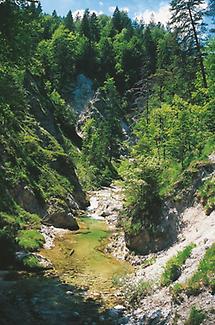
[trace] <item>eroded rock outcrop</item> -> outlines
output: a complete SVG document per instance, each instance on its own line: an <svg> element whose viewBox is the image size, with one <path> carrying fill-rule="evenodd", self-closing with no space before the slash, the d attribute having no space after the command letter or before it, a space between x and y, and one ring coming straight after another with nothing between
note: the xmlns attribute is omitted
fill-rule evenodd
<svg viewBox="0 0 215 325"><path fill-rule="evenodd" d="M47 212L49 213L43 219L43 223L47 225L52 225L55 227L59 228L63 228L71 230L78 230L79 228L78 224L74 216L73 210L71 210L66 206L61 206L57 204L53 204L49 206Z"/></svg>

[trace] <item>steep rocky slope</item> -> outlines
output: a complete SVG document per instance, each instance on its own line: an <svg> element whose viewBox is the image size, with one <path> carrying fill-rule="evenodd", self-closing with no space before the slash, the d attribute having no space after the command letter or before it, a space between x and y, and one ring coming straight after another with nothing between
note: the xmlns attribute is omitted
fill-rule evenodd
<svg viewBox="0 0 215 325"><path fill-rule="evenodd" d="M169 198L164 204L163 214L167 221L172 218L169 222L175 225L173 233L165 232L165 236L170 239L168 248L146 255L136 255L127 249L125 235L120 227L121 219L120 215L123 204L123 190L117 187L105 188L98 192L94 192L92 198L94 210L94 215L98 218L104 218L114 227L119 230L113 234L112 239L105 250L118 258L130 261L136 268L135 274L121 280L122 290L126 302L124 306L116 306L115 311L117 315L124 314L124 318L120 320L127 324L185 324L191 311L195 314L203 314L203 324L214 324L214 310L215 306L213 281L214 275L214 261L213 252L215 233L215 212L204 208L200 195L201 188L205 187L207 183L214 181L214 155L211 155L208 162L198 162L192 170L191 177L187 183L187 187L182 186L183 178L175 184L173 200ZM183 256L182 262L171 280L166 285L163 279L168 265L176 263L176 259L179 255ZM212 255L208 261L206 257L210 250ZM184 257L187 250L191 251Z"/></svg>
<svg viewBox="0 0 215 325"><path fill-rule="evenodd" d="M11 262L14 251L20 247L26 250L36 248L43 242L39 238L38 232L42 220L46 223L77 230L78 226L74 218L79 210L87 207L87 201L76 174L72 156L70 152L70 148L80 147L81 141L75 130L74 123L68 116L69 110L64 103L58 104L47 94L45 86L41 80L27 72L22 77L16 76L11 72L6 71L1 74L0 86L3 106L1 118L2 127L0 133L0 175L1 183L0 194L1 198L0 209L0 244L5 246L5 251L1 253L1 267Z"/></svg>

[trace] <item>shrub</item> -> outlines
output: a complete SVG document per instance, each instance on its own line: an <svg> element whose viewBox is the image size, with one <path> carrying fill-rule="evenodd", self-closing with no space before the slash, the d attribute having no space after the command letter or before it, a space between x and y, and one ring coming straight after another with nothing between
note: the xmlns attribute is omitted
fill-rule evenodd
<svg viewBox="0 0 215 325"><path fill-rule="evenodd" d="M36 230L23 230L18 233L17 242L20 247L21 248L25 250L32 251L38 250L42 246L44 242L44 238L42 234L41 234Z"/></svg>
<svg viewBox="0 0 215 325"><path fill-rule="evenodd" d="M215 243L209 248L208 248L202 260L200 261L199 266L197 271L192 277L185 285L185 289L188 294L198 294L204 286L205 287L209 287L214 294L215 290L215 275L214 271L215 259Z"/></svg>
<svg viewBox="0 0 215 325"><path fill-rule="evenodd" d="M23 260L23 264L26 269L31 270L42 269L36 256L30 255L28 256L26 256Z"/></svg>
<svg viewBox="0 0 215 325"><path fill-rule="evenodd" d="M198 325L202 324L203 320L207 317L206 316L202 311L198 309L195 306L191 308L190 314L188 319L185 323L185 325Z"/></svg>
<svg viewBox="0 0 215 325"><path fill-rule="evenodd" d="M215 176L213 176L205 181L198 191L197 194L198 199L200 200L204 207L207 215L209 215L215 208Z"/></svg>
<svg viewBox="0 0 215 325"><path fill-rule="evenodd" d="M179 299L180 297L181 292L182 294L183 289L182 285L180 283L176 283L175 285L170 288L170 291L172 295L173 301L177 302L177 301L181 299Z"/></svg>
<svg viewBox="0 0 215 325"><path fill-rule="evenodd" d="M149 281L140 280L136 285L132 286L129 288L127 298L130 304L131 303L133 305L137 303L141 300L141 298L147 295L151 292L152 288L152 283Z"/></svg>
<svg viewBox="0 0 215 325"><path fill-rule="evenodd" d="M183 264L184 264L191 254L192 250L195 246L194 244L190 244L183 250L179 252L178 253L177 255L173 257L167 262L163 273L161 277L161 285L163 286L167 286L178 279L181 274L181 268Z"/></svg>

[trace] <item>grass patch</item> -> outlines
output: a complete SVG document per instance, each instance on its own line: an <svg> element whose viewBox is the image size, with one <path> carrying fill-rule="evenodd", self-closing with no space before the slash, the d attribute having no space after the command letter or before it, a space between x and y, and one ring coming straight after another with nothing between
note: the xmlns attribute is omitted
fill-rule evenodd
<svg viewBox="0 0 215 325"><path fill-rule="evenodd" d="M36 256L30 255L28 256L27 256L23 259L23 263L24 267L28 270L34 270L43 269L39 263L39 262Z"/></svg>
<svg viewBox="0 0 215 325"><path fill-rule="evenodd" d="M188 191L190 187L191 189L193 185L198 179L198 186L201 186L201 183L202 175L206 175L213 172L213 167L211 162L207 160L198 160L191 162L191 163L187 169L183 171L178 180L174 185L170 194L173 197L175 201L180 201L187 195L187 191Z"/></svg>
<svg viewBox="0 0 215 325"><path fill-rule="evenodd" d="M197 192L197 196L200 201L204 207L206 214L209 215L215 208L215 176L213 176L205 181L203 185L201 186Z"/></svg>
<svg viewBox="0 0 215 325"><path fill-rule="evenodd" d="M198 325L202 324L203 321L206 317L205 313L203 313L203 311L199 309L198 310L195 306L191 309L189 317L187 321L185 321L185 325Z"/></svg>
<svg viewBox="0 0 215 325"><path fill-rule="evenodd" d="M114 274L112 278L112 284L117 287L122 286L124 284L125 284L126 279L123 277L121 276L123 275Z"/></svg>
<svg viewBox="0 0 215 325"><path fill-rule="evenodd" d="M42 247L43 244L45 240L44 239L43 235L36 230L23 230L18 233L17 242L20 247L21 248L28 251L35 251Z"/></svg>
<svg viewBox="0 0 215 325"><path fill-rule="evenodd" d="M173 162L168 161L168 164L165 165L161 173L160 174L160 185L159 194L163 197L167 196L172 190L174 185L179 177L182 171L181 163Z"/></svg>
<svg viewBox="0 0 215 325"><path fill-rule="evenodd" d="M150 281L146 281L142 280L136 284L130 287L129 288L127 294L127 299L129 303L133 305L138 304L138 303L141 299L142 298L147 295L152 291L152 284Z"/></svg>
<svg viewBox="0 0 215 325"><path fill-rule="evenodd" d="M163 273L161 277L161 281L160 282L162 286L167 286L171 284L171 283L175 281L180 277L181 273L181 268L183 264L184 264L191 254L192 250L195 246L194 244L190 244L183 250L179 252L178 253L177 255L173 257L167 262Z"/></svg>
<svg viewBox="0 0 215 325"><path fill-rule="evenodd" d="M156 260L156 258L155 257L152 257L145 259L141 265L144 269L145 268L149 266L154 264Z"/></svg>
<svg viewBox="0 0 215 325"><path fill-rule="evenodd" d="M205 255L201 261L200 260L199 266L197 271L192 277L185 285L185 290L189 295L195 294L193 295L200 293L200 292L203 287L207 287L213 292L211 293L215 293L215 243L206 251Z"/></svg>

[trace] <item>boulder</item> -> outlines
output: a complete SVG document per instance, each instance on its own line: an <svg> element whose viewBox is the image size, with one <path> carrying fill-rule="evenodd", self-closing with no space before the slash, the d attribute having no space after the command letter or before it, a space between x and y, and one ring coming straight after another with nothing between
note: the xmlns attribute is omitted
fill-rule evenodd
<svg viewBox="0 0 215 325"><path fill-rule="evenodd" d="M53 210L43 219L43 223L47 225L51 225L58 228L62 228L72 230L78 230L79 228L78 224L71 212L66 212L68 211L59 208L54 211Z"/></svg>
<svg viewBox="0 0 215 325"><path fill-rule="evenodd" d="M24 209L29 212L32 213L39 214L37 215L44 216L45 214L45 210L42 206L32 189L26 184L24 182L20 182L15 186L14 187L10 192L15 201Z"/></svg>

